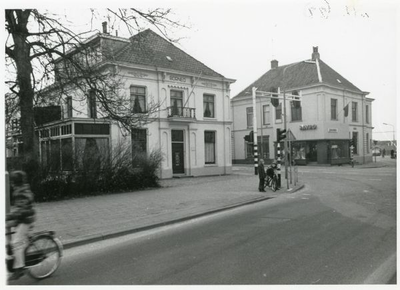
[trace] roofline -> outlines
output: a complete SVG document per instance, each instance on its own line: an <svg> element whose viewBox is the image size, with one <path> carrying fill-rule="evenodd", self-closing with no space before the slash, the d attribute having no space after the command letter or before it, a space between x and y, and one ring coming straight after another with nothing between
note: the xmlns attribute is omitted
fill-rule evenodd
<svg viewBox="0 0 400 290"><path fill-rule="evenodd" d="M129 68L138 68L150 71L154 71L153 70L171 73L180 74L184 73L189 76L198 77L199 77L199 75L194 73L177 70L166 68L161 67L144 65L131 63L127 62L112 61L108 61L103 64L109 64L118 65ZM202 75L201 77L202 79L217 80L221 80L226 81L230 83L233 83L237 81L235 79L227 78L221 75L222 76L214 76Z"/></svg>

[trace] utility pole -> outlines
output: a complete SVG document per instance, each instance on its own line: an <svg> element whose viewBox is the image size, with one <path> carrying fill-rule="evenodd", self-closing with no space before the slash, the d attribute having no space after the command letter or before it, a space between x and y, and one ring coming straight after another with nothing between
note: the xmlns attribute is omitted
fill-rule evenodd
<svg viewBox="0 0 400 290"><path fill-rule="evenodd" d="M257 127L256 108L256 92L257 88L253 86L252 90L253 110L253 135L254 155L254 161L255 171L255 175L258 175L258 157L257 138Z"/></svg>

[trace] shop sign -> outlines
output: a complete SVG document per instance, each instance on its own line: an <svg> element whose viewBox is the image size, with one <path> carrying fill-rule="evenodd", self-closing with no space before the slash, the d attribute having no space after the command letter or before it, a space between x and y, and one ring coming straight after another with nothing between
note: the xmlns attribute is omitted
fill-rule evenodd
<svg viewBox="0 0 400 290"><path fill-rule="evenodd" d="M300 130L315 130L317 129L317 125L313 124L315 125L300 125Z"/></svg>
<svg viewBox="0 0 400 290"><path fill-rule="evenodd" d="M338 129L336 128L329 128L328 131L328 133L338 133Z"/></svg>
<svg viewBox="0 0 400 290"><path fill-rule="evenodd" d="M184 77L174 75L170 75L170 80L173 81L186 82L186 78Z"/></svg>

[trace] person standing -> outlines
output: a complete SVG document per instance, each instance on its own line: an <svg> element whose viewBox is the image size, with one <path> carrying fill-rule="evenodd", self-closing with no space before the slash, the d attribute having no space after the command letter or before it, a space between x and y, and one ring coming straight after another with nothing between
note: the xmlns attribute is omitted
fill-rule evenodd
<svg viewBox="0 0 400 290"><path fill-rule="evenodd" d="M384 159L386 152L385 147L382 151L382 156Z"/></svg>
<svg viewBox="0 0 400 290"><path fill-rule="evenodd" d="M259 191L262 192L267 192L264 189L265 183L265 179L266 175L264 165L264 160L262 159L260 159L258 168L259 182Z"/></svg>

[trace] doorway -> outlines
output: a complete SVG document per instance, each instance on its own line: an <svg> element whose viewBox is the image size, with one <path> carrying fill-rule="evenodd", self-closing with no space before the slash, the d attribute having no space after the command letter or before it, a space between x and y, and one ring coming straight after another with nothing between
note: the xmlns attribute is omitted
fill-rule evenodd
<svg viewBox="0 0 400 290"><path fill-rule="evenodd" d="M172 164L173 174L182 174L185 172L184 163L184 147L183 130L173 130L171 131L172 149Z"/></svg>

